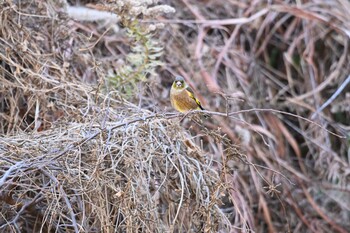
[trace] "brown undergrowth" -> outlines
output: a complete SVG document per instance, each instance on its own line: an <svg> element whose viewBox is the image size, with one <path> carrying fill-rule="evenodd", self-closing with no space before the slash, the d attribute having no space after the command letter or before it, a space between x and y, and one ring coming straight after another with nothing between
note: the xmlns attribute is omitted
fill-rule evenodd
<svg viewBox="0 0 350 233"><path fill-rule="evenodd" d="M41 1L0 1L0 232L345 232L350 228L349 151L349 91L350 73L348 0L330 1L217 1L80 1L91 9L116 13L119 22L73 20L67 14L68 3L62 0L45 3ZM204 120L196 112L185 115L172 113L168 98L169 88L175 74L184 76L212 117Z"/></svg>
<svg viewBox="0 0 350 233"><path fill-rule="evenodd" d="M64 3L35 5L25 2L17 3L1 3L1 124L0 165L1 169L0 190L0 232L150 232L183 231L209 232L231 228L230 221L220 207L227 192L211 156L205 157L207 153L193 142L190 135L179 125L179 115L169 114L156 114L131 103L127 100L136 89L135 83L142 81L158 62L151 60L159 57L159 49L155 48L146 32L136 24L123 21L123 26L128 27L122 31L125 49L131 46L127 57L120 53L114 59L126 58L119 66L112 61L101 64L104 52L91 45L87 35L80 33L88 28L67 18ZM113 65L117 67L114 75L107 72ZM135 67L139 68L140 72L135 72Z"/></svg>

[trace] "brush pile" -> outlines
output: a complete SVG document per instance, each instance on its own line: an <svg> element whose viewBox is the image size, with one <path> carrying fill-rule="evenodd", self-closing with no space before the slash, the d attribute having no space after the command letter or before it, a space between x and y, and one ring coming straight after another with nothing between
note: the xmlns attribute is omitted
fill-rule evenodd
<svg viewBox="0 0 350 233"><path fill-rule="evenodd" d="M0 0L0 232L346 232L350 227L350 179L349 175L350 99L349 1L309 0L292 5L287 1L233 1L195 0L169 1L165 0L79 1L84 7L71 7L75 1ZM181 74L192 87L205 108L210 111L211 119L201 119L195 112L185 115L173 113L167 95L175 74Z"/></svg>

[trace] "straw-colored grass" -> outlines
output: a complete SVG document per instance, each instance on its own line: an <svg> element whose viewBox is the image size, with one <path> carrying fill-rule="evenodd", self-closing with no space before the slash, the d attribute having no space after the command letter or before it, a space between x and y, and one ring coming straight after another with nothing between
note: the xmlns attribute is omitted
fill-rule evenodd
<svg viewBox="0 0 350 233"><path fill-rule="evenodd" d="M346 232L350 228L349 135L350 31L349 4L347 0L328 1L324 0L296 1L214 1L133 1L129 0L88 3L95 20L101 10L104 18L112 19L112 25L105 21L79 21L67 16L76 13L77 9L67 11L68 3L64 1L23 1L0 1L0 232ZM211 117L205 120L196 111L185 115L173 112L168 99L169 88L176 73L184 76ZM108 17L107 11L116 14Z"/></svg>

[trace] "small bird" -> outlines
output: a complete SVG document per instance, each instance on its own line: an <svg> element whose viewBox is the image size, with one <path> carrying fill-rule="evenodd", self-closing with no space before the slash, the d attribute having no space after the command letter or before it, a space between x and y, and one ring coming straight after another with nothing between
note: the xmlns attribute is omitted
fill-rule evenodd
<svg viewBox="0 0 350 233"><path fill-rule="evenodd" d="M193 92L192 90L185 81L183 77L177 75L172 85L170 92L170 98L172 106L178 111L182 113L185 113L192 110L204 110L204 109L201 105L200 101L195 97Z"/></svg>

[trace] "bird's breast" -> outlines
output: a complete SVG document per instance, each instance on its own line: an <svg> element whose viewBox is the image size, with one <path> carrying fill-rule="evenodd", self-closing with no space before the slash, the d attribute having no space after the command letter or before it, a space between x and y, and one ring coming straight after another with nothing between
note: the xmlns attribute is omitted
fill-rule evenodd
<svg viewBox="0 0 350 233"><path fill-rule="evenodd" d="M172 89L170 94L171 96L171 103L173 107L177 110L181 112L186 112L192 110L198 109L198 105L195 100L190 97L185 89L183 90L174 90Z"/></svg>

